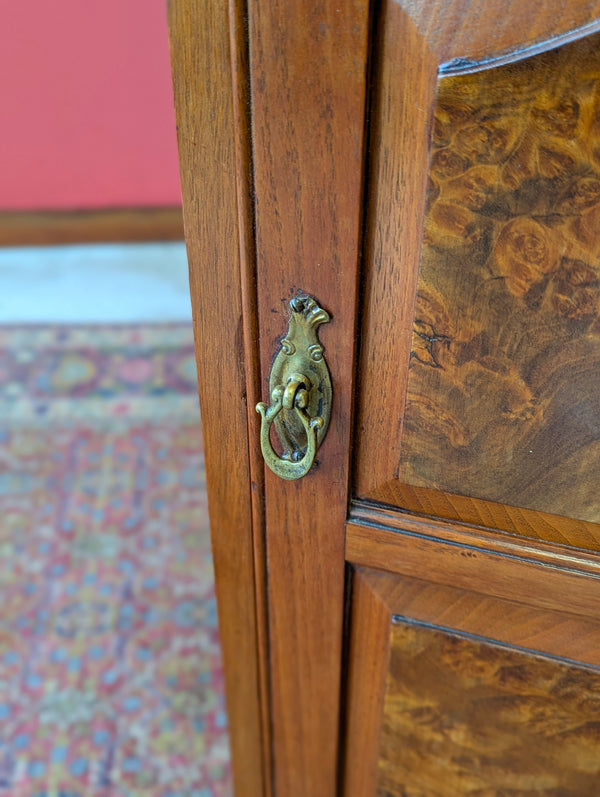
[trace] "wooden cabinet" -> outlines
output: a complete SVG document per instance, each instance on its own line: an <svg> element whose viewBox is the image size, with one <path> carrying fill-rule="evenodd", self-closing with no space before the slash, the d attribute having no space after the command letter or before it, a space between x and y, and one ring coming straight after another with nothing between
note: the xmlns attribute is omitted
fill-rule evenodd
<svg viewBox="0 0 600 797"><path fill-rule="evenodd" d="M175 93L220 622L226 670L236 795L318 796L595 795L600 771L599 698L600 628L600 89L600 2L367 1L263 2L171 0L169 8ZM284 481L263 466L255 404L269 399L268 374L288 322L290 299L302 294L313 295L332 317L319 333L334 384L331 423L312 470L299 481Z"/></svg>

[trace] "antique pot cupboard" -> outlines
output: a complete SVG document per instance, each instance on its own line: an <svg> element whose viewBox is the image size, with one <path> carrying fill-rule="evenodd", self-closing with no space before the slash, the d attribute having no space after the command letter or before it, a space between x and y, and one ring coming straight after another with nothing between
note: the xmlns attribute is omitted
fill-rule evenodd
<svg viewBox="0 0 600 797"><path fill-rule="evenodd" d="M286 797L478 795L595 795L600 793L600 37L600 0L170 0L169 21L209 496L236 794Z"/></svg>

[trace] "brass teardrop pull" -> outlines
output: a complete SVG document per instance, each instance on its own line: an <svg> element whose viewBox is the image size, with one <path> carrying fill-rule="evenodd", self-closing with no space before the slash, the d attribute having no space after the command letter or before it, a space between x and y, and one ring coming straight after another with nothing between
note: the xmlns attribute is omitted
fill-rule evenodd
<svg viewBox="0 0 600 797"><path fill-rule="evenodd" d="M261 416L261 450L266 463L275 474L286 480L296 480L307 474L312 467L317 450L326 432L330 417L332 394L330 375L323 355L323 348L318 340L317 328L331 319L328 314L311 296L295 297L290 303L292 313L287 334L281 343L281 347L273 363L269 379L271 407L261 401L255 408ZM270 431L273 424L283 450L282 456L277 455L271 444Z"/></svg>

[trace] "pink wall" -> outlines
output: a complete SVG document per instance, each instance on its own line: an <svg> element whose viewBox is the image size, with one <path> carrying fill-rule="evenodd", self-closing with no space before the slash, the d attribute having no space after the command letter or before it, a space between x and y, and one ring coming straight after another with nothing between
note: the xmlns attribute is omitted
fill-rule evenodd
<svg viewBox="0 0 600 797"><path fill-rule="evenodd" d="M4 4L0 34L0 73L3 82L0 97L0 210L161 206L180 204L180 195L166 22L166 0L23 0Z"/></svg>

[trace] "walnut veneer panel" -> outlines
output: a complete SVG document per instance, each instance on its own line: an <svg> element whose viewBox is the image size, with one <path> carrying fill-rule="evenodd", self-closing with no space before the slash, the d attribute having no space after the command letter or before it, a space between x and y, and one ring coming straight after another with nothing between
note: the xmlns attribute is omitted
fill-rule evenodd
<svg viewBox="0 0 600 797"><path fill-rule="evenodd" d="M439 83L432 143L428 199L398 479L407 484L591 522L600 521L600 260L600 40L596 35L520 62L467 76L442 78Z"/></svg>
<svg viewBox="0 0 600 797"><path fill-rule="evenodd" d="M414 550L412 558L420 577L359 566L352 572L349 632L343 795L361 797L377 793L386 797L526 796L592 795L600 773L600 739L598 719L600 704L600 625L597 611L590 610L597 579L591 573L566 574L544 563L530 561L526 573L518 559L496 555L495 572L482 579L467 579L458 561L445 560L445 575L428 567L436 552ZM474 572L480 568L472 550L456 548ZM544 579L555 596L550 602L537 592ZM390 570L403 561L387 555Z"/></svg>
<svg viewBox="0 0 600 797"><path fill-rule="evenodd" d="M417 512L594 550L600 549L600 529L588 470L580 477L595 453L586 436L596 419L593 387L573 413L569 402L594 369L589 359L573 363L570 386L555 385L557 400L564 399L564 418L570 425L559 445L548 432L543 445L510 451L517 435L505 426L539 420L544 409L539 370L537 393L530 401L531 384L512 380L505 356L491 357L484 335L470 334L468 317L465 337L448 341L458 330L427 327L428 320L414 314L425 234L452 240L444 225L463 225L465 253L471 234L474 248L494 245L490 238L500 220L487 217L483 226L471 223L482 214L478 204L490 185L502 183L489 174L501 172L518 144L510 130L524 131L536 109L539 128L552 114L553 100L560 117L562 92L570 77L574 94L589 92L578 110L575 139L566 141L566 150L582 146L575 162L575 177L586 160L596 174L592 145L595 81L588 71L597 61L593 38L572 45L589 51L579 77L576 67L568 74L562 61L551 76L548 61L551 46L597 29L598 13L594 3L535 6L505 2L498 6L466 1L438 4L388 1L375 16L374 96L371 107L362 294L361 335L353 487L355 496ZM487 85L492 76L519 73L541 63L543 90L530 91L530 74L520 82L531 103L519 109L511 80L495 93L510 106L503 121L487 97L450 131L468 151L444 165L445 155L437 155L430 181L429 212L442 210L436 229L429 219L425 230L427 184L433 144L441 151L449 118L436 126L433 111L448 113L435 101L441 87L460 83L458 76L439 78L439 69L446 59L462 69L471 59L498 64L505 56L514 62L462 77L466 85ZM449 293L445 289L453 274L439 273L443 310L462 331L463 290L480 301L480 316L502 316L503 307L487 308L485 295L475 295L470 283L472 263L453 270L458 282ZM570 294L571 287L596 290L587 270L576 276L579 263L563 272L560 296L565 298L557 324L576 326L579 297ZM406 388L417 366L430 372L425 379L445 381L451 403L446 414L437 405L439 395ZM564 147L548 133L541 162L535 151L534 165L557 189L561 170L552 177L550 160ZM526 475L500 461L500 481L516 476L505 491L498 481L493 438L502 455L527 468ZM459 343L457 385L450 385L445 361ZM406 451L406 427L419 424L422 447ZM472 405L481 404L475 421L466 419L460 392L473 393ZM565 466L546 475L543 460L547 452ZM563 249L559 257L587 264L595 271L597 263ZM467 141L474 123L484 126L481 142ZM487 428L481 421L491 404L500 413ZM523 343L540 346L539 337L526 328ZM569 451L574 430L584 456ZM579 480L578 493L569 492L564 483ZM506 301L523 306L525 300L509 293ZM416 349L424 363L411 356L411 336ZM482 157L488 144L494 150L488 162ZM544 54L517 61L520 56L544 50ZM500 120L510 133L502 146L503 131ZM477 366L471 374L466 364L470 358ZM553 434L561 420L555 412ZM532 220L541 224L535 207ZM477 170L460 183L469 169ZM566 501L558 500L557 485ZM556 52L569 52L570 43ZM471 457L479 449L476 466ZM545 483L537 484L543 470ZM529 443L523 435L516 443Z"/></svg>
<svg viewBox="0 0 600 797"><path fill-rule="evenodd" d="M416 797L508 794L521 797L541 795L556 797L597 795L600 772L600 734L598 718L600 707L600 672L458 635L395 618L391 629L389 662L378 768L377 795L408 795Z"/></svg>

